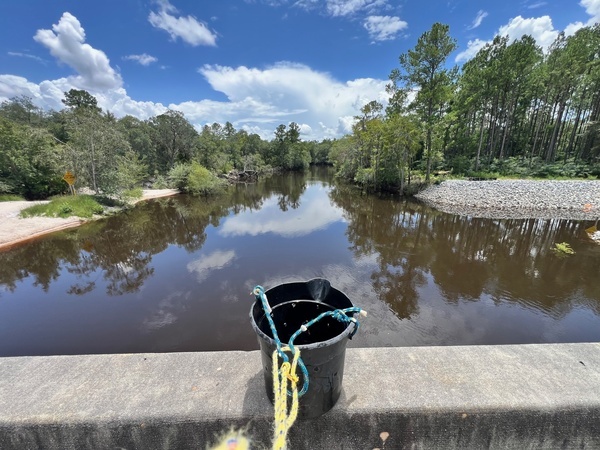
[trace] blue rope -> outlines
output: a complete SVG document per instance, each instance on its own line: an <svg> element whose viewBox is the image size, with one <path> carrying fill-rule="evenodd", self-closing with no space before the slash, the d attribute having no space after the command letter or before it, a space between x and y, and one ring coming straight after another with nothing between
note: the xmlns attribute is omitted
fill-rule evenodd
<svg viewBox="0 0 600 450"><path fill-rule="evenodd" d="M325 312L301 326L291 337L287 345L294 356L298 350L293 343L296 338L302 333L308 331L309 328L324 318L330 316L343 323L350 323L354 324L354 328L349 336L350 340L355 335L360 326L360 322L353 317L349 317L347 314L361 313L363 310L357 307L349 307L351 308L339 309ZM269 304L263 287L259 285L252 290L257 300L261 301L262 306L270 326L277 348L278 354L286 363L290 360L283 350L272 316L272 310ZM298 360L298 364L303 374L303 386L301 390L298 394L299 397L303 396L308 390L309 384L309 373L300 355ZM293 395L288 390L288 395Z"/></svg>
<svg viewBox="0 0 600 450"><path fill-rule="evenodd" d="M265 315L268 320L277 348L278 354L285 362L289 362L288 356L282 351L281 346L281 342L278 335L274 322L272 318L272 310L269 304L263 287L258 284L253 290L254 295L261 301Z"/></svg>

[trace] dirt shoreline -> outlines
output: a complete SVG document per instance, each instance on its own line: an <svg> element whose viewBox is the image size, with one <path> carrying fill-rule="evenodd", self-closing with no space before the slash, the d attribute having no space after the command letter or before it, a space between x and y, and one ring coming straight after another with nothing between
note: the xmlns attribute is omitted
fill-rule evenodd
<svg viewBox="0 0 600 450"><path fill-rule="evenodd" d="M19 214L21 210L33 205L46 202L24 201L16 201L12 202L0 202L0 251L7 250L13 246L39 237L47 234L79 226L89 221L77 217L63 218L38 217L20 218ZM161 190L144 190L142 198L134 203L151 199L176 195L180 191L172 189L163 189Z"/></svg>

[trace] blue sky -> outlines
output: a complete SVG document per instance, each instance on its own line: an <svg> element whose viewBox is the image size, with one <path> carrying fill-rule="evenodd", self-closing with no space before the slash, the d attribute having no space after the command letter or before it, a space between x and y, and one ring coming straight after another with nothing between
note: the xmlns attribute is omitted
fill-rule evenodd
<svg viewBox="0 0 600 450"><path fill-rule="evenodd" d="M372 100L386 101L385 86L390 71L398 65L398 56L414 46L419 36L437 22L447 23L459 46L448 62L460 65L497 34L506 34L515 39L526 33L534 36L541 47L547 48L560 30L572 35L579 27L600 21L600 0L515 0L493 1L455 0L142 0L2 0L0 7L0 101L19 95L29 95L39 107L60 109L63 92L72 88L88 90L98 98L100 106L120 117L130 114L143 119L162 113L168 108L180 110L198 128L207 123L231 121L235 128L257 133L270 140L277 125L298 122L304 139L339 137L350 130L352 119L364 104Z"/></svg>

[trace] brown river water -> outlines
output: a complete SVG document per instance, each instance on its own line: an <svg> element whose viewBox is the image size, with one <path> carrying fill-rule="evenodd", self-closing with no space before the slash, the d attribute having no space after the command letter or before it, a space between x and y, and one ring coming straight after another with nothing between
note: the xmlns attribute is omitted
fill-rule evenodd
<svg viewBox="0 0 600 450"><path fill-rule="evenodd" d="M314 168L309 173L272 176L255 184L233 186L219 198L195 198L184 195L145 202L126 212L76 228L49 235L0 254L0 356L151 352L250 350L259 348L250 324L251 290L257 283L268 289L281 283L323 277L370 313L349 346L353 347L463 345L600 341L600 245L594 244L584 232L591 222L559 220L490 220L445 214L411 200L366 194L333 180L330 169ZM562 258L551 251L555 243L569 242L576 254Z"/></svg>

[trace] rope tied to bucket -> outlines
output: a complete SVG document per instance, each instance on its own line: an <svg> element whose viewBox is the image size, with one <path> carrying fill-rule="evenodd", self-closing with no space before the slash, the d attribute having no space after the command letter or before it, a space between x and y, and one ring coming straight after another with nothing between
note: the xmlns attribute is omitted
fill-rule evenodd
<svg viewBox="0 0 600 450"><path fill-rule="evenodd" d="M287 435L289 430L297 418L298 412L298 400L299 396L297 386L299 380L296 374L296 370L300 354L299 349L295 352L291 363L287 361L283 362L279 368L278 361L278 350L275 349L272 356L273 360L272 368L273 382L273 388L275 396L274 406L275 412L275 433L273 445L273 450L283 450L287 448ZM290 382L292 393L292 401L290 409L288 414L287 400L288 396L288 381ZM282 347L284 351L290 347Z"/></svg>
<svg viewBox="0 0 600 450"><path fill-rule="evenodd" d="M269 324L276 346L272 356L272 368L275 416L275 432L273 449L282 450L287 449L287 434L297 417L299 405L298 399L308 391L309 385L309 373L301 357L299 349L294 346L294 340L302 333L307 332L309 328L326 317L331 317L343 323L353 324L354 327L349 336L350 339L355 335L360 326L359 320L348 315L359 313L362 317L367 317L367 312L357 307L353 307L324 312L315 318L302 325L290 338L287 345L282 345L272 315L272 310L270 306L263 287L258 285L252 291L256 299L260 301ZM303 385L299 392L297 386L299 380L297 370L299 366L303 376ZM287 396L292 397L291 406L288 413ZM286 351L292 352L292 362L290 363ZM279 357L284 361L279 367ZM288 381L290 382L291 390L288 390Z"/></svg>

